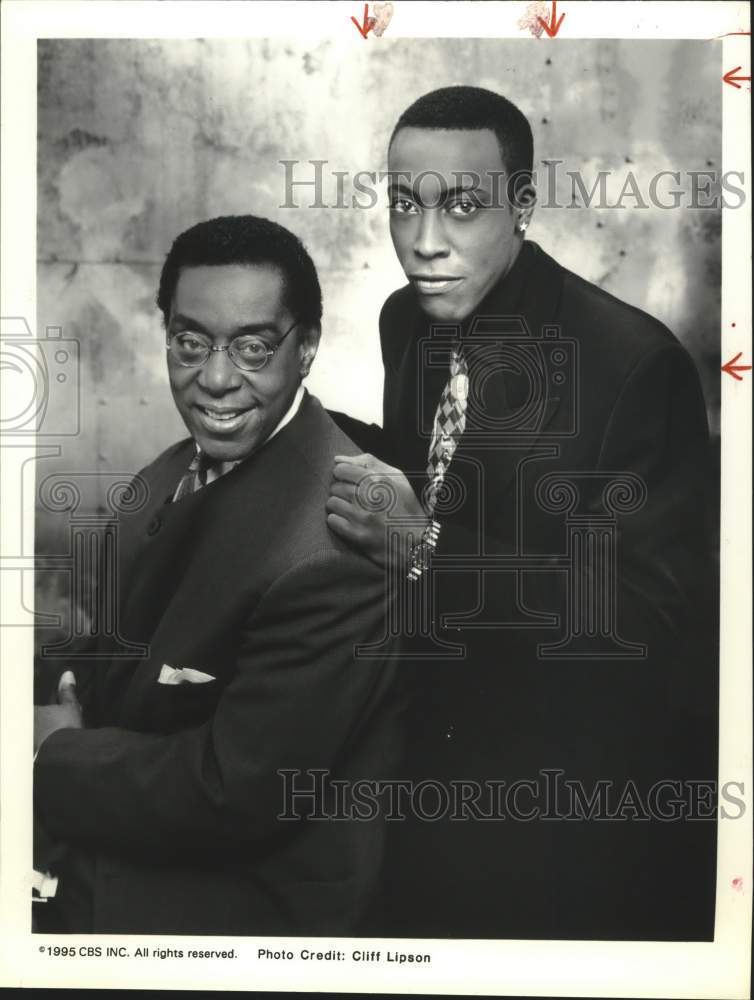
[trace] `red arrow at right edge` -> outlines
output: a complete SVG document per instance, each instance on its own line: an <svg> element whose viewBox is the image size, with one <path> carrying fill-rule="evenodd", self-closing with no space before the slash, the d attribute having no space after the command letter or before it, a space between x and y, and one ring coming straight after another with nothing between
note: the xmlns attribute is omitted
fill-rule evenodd
<svg viewBox="0 0 754 1000"><path fill-rule="evenodd" d="M742 67L738 66L726 73L722 78L723 81L733 86L737 89L742 89L737 81L751 81L751 76L734 76Z"/></svg>
<svg viewBox="0 0 754 1000"><path fill-rule="evenodd" d="M548 35L548 36L552 38L556 36L558 32L565 15L563 13L558 20L557 17L557 13L556 0L553 0L551 16L549 24L543 18L539 17L537 19Z"/></svg>
<svg viewBox="0 0 754 1000"><path fill-rule="evenodd" d="M740 371L744 371L751 370L752 366L750 365L737 365L736 363L743 353L739 352L736 356L731 359L725 364L721 366L721 370L730 375L738 381L743 381L743 376L736 374Z"/></svg>

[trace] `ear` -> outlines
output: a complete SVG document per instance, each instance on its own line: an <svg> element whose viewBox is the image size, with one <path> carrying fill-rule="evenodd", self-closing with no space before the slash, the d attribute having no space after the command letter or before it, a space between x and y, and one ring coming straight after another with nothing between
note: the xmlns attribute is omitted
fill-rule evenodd
<svg viewBox="0 0 754 1000"><path fill-rule="evenodd" d="M319 325L308 327L300 334L300 340L298 345L300 362L299 367L300 374L302 379L308 375L316 355L320 341L321 329Z"/></svg>
<svg viewBox="0 0 754 1000"><path fill-rule="evenodd" d="M532 185L525 192L525 197L515 211L515 224L517 232L523 234L530 224L534 211L536 203L536 192Z"/></svg>
<svg viewBox="0 0 754 1000"><path fill-rule="evenodd" d="M533 206L519 212L516 223L516 231L521 234L524 234L530 223L533 212Z"/></svg>

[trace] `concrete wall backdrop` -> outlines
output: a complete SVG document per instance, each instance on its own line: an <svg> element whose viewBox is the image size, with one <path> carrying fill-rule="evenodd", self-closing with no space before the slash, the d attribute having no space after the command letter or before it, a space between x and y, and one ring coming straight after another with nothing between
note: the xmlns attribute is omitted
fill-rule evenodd
<svg viewBox="0 0 754 1000"><path fill-rule="evenodd" d="M160 316L153 305L160 266L174 236L196 221L220 214L252 212L273 218L296 232L308 246L321 275L325 301L323 343L308 385L327 405L379 421L382 383L376 319L385 296L404 281L390 244L384 197L374 209L311 207L313 188L296 188L297 209L286 207L284 159L303 161L294 177L312 179L311 159L327 159L329 171L384 170L387 140L397 115L417 96L435 87L459 83L482 85L508 95L530 117L535 135L535 159L561 159L559 193L567 204L571 185L563 171L580 169L589 188L599 170L615 171L608 188L614 203L629 170L634 172L645 200L650 179L659 170L720 170L721 146L720 48L715 42L483 40L402 40L386 37L355 46L330 40L48 40L38 43L38 332L53 325L80 342L81 433L65 441L61 457L39 462L40 476L59 469L95 472L135 471L184 433L168 391ZM540 208L528 233L560 262L664 321L688 347L701 369L713 430L719 426L720 211L688 208L638 208L630 195L620 208ZM326 177L322 197L329 206L338 200L334 178Z"/></svg>

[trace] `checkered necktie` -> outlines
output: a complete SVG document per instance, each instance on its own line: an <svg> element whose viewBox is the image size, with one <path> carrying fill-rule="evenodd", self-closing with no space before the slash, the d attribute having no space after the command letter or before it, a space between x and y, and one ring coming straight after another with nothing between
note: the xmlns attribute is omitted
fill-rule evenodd
<svg viewBox="0 0 754 1000"><path fill-rule="evenodd" d="M429 450L427 471L430 481L426 499L428 514L432 517L447 469L450 464L466 425L466 414L468 395L468 364L461 351L461 345L457 344L452 347L450 363L450 376L441 396L435 416L433 434Z"/></svg>
<svg viewBox="0 0 754 1000"><path fill-rule="evenodd" d="M188 494L196 492L204 486L228 472L238 464L238 462L218 462L211 459L198 448L186 472L179 482L172 499L174 503L178 501Z"/></svg>

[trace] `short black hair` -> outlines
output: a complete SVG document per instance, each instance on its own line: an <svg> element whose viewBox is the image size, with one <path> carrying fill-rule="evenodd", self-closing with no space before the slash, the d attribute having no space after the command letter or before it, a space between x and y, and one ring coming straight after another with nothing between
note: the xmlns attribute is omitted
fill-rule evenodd
<svg viewBox="0 0 754 1000"><path fill-rule="evenodd" d="M523 185L530 184L533 165L533 139L531 127L527 118L511 101L499 94L483 88L468 86L451 86L432 91L420 97L401 114L391 134L389 148L399 130L405 127L452 130L491 130L496 135L504 167L509 177L515 179L513 194Z"/></svg>
<svg viewBox="0 0 754 1000"><path fill-rule="evenodd" d="M302 326L319 327L322 314L322 298L320 285L314 263L300 240L286 228L268 219L251 215L220 217L198 223L181 234L175 239L163 265L156 302L167 324L176 286L182 269L186 267L240 264L269 264L279 268L283 276L287 305Z"/></svg>

